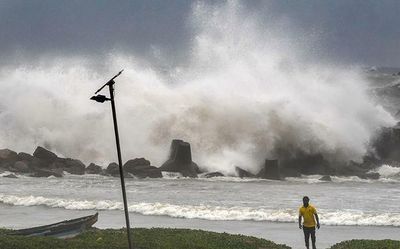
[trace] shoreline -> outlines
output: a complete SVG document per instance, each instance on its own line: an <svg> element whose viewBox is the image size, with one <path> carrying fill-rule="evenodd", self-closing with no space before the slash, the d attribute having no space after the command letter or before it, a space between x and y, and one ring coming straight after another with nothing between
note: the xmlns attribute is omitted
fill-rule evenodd
<svg viewBox="0 0 400 249"><path fill-rule="evenodd" d="M259 222L249 221L217 221L194 219L175 218L164 216L141 215L134 213L130 213L131 217L131 228L151 228L155 227L162 228L197 229L221 233L240 234L274 241L275 243L288 245L294 249L303 249L303 232L298 228L296 223ZM57 208L50 209L42 206L29 207L17 206L10 206L8 211L6 207L0 215L0 227L12 228L18 229L53 223L59 221L83 216L93 214L94 210L69 210ZM320 230L317 230L317 248L328 248L339 242L354 239L372 239L379 240L388 239L399 240L400 228L395 227L377 226L322 226ZM99 221L93 226L100 229L119 229L125 226L124 216L122 211L99 211ZM7 215L11 210L14 212L12 216ZM25 216L32 217L29 219L20 219ZM8 224L15 224L12 227Z"/></svg>

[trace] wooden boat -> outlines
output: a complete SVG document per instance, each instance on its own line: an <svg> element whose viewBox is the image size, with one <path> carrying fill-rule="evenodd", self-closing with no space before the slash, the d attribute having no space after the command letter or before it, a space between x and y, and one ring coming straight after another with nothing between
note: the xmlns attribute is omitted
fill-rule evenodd
<svg viewBox="0 0 400 249"><path fill-rule="evenodd" d="M64 221L48 225L40 226L36 227L17 230L13 231L9 235L35 236L48 236L60 238L70 238L75 236L81 233L85 230L89 228L95 223L97 222L98 218L98 212L96 214L79 218Z"/></svg>

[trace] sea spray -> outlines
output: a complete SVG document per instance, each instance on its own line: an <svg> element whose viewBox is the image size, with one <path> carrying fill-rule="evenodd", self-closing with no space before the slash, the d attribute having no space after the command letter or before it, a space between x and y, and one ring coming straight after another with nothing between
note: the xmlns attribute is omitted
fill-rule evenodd
<svg viewBox="0 0 400 249"><path fill-rule="evenodd" d="M118 79L116 86L116 98L124 159L146 157L158 166L166 159L170 141L174 138L180 138L192 143L193 159L203 168L233 174L235 165L255 171L266 157L290 157L299 151L311 154L320 153L330 161L360 160L367 148L368 141L378 128L394 124L394 119L379 106L374 105L367 94L368 84L359 71L332 66L326 58L321 59L325 63L317 63L309 58L318 44L314 36L295 29L289 20L272 20L263 23L259 16L268 14L246 9L236 1L229 1L225 4L210 5L199 3L194 5L187 23L193 37L186 65L164 69L141 63L143 60L116 48L103 63L108 67L95 67L91 58L56 58L42 64L33 65L3 66L0 71L1 88L5 93L0 100L0 147L8 147L15 150L31 152L36 145L43 145L61 155L105 164L116 159L109 106L92 103L89 99L95 90L117 71L125 69L123 76Z"/></svg>

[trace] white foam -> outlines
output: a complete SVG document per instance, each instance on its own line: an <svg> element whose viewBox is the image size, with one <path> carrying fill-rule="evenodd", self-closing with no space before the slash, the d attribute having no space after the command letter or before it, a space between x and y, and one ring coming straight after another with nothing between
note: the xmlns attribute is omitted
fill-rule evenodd
<svg viewBox="0 0 400 249"><path fill-rule="evenodd" d="M382 176L378 179L364 179L357 176L330 176L333 183L344 183L348 182L359 183L373 183L377 182L388 183L400 183L400 174L397 172L400 172L400 168L393 167L389 166L391 168L387 168L383 166L378 169L370 171L370 173L378 173ZM286 177L285 180L291 182L295 182L311 184L326 183L328 182L319 180L323 175L303 175L300 177ZM394 170L398 169L399 171Z"/></svg>
<svg viewBox="0 0 400 249"><path fill-rule="evenodd" d="M388 165L385 164L371 171L372 172L379 173L381 177L388 178L400 178L400 167L395 167Z"/></svg>
<svg viewBox="0 0 400 249"><path fill-rule="evenodd" d="M297 216L297 207L290 209L271 209L260 207L249 207L235 206L231 207L223 206L199 205L180 205L156 202L152 203L143 202L129 205L129 211L145 215L149 215L166 216L180 218L214 220L235 220L239 221L246 220L260 221L281 222L296 222ZM122 210L123 206L121 202L108 200L97 200L99 201L52 198L48 198L40 196L20 196L0 194L0 203L19 206L36 206L41 205L52 208L61 208L77 210ZM319 209L321 223L327 225L334 225L389 226L400 226L400 213L382 213L364 212L357 210L327 210Z"/></svg>

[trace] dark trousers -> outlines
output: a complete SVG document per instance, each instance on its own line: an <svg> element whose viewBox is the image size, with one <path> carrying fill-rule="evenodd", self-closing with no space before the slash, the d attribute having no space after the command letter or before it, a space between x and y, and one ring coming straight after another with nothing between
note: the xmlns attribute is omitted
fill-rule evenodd
<svg viewBox="0 0 400 249"><path fill-rule="evenodd" d="M315 244L316 240L315 231L315 227L303 227L304 234L305 238L305 244L307 249L309 249L309 239L311 234L312 245L312 248L315 249L316 249L316 245Z"/></svg>

